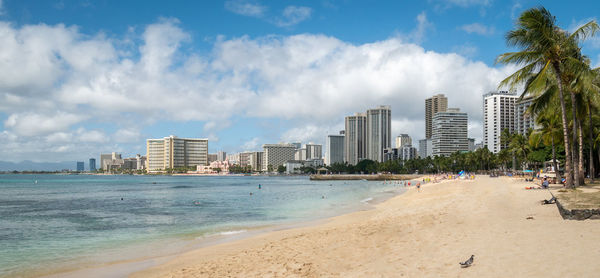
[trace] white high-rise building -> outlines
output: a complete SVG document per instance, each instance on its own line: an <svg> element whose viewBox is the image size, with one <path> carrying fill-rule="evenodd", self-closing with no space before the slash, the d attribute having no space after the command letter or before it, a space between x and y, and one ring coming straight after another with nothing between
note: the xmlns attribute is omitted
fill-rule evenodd
<svg viewBox="0 0 600 278"><path fill-rule="evenodd" d="M345 135L339 134L341 135L328 135L326 143L326 158L325 158L327 165L331 165L335 163L344 163L344 139Z"/></svg>
<svg viewBox="0 0 600 278"><path fill-rule="evenodd" d="M469 151L468 134L468 118L467 113L462 112L457 108L449 108L444 112L437 112L433 118L432 127L432 156L447 156L457 151Z"/></svg>
<svg viewBox="0 0 600 278"><path fill-rule="evenodd" d="M310 143L305 145L306 151L306 160L315 159L322 159L322 145L318 144L314 144Z"/></svg>
<svg viewBox="0 0 600 278"><path fill-rule="evenodd" d="M539 126L535 123L536 117L532 114L527 111L530 106L531 106L532 102L532 98L527 98L520 100L515 101L515 132L522 135L526 135L529 129L535 129Z"/></svg>
<svg viewBox="0 0 600 278"><path fill-rule="evenodd" d="M366 123L367 117L365 113L357 113L353 116L349 116L345 117L345 137L344 141L345 155L345 162L346 162L352 165L356 165L360 161L366 158L366 151L367 146L366 141Z"/></svg>
<svg viewBox="0 0 600 278"><path fill-rule="evenodd" d="M419 141L419 147L418 154L420 158L425 158L431 156L432 156L433 152L432 145L432 139L422 139L420 140Z"/></svg>
<svg viewBox="0 0 600 278"><path fill-rule="evenodd" d="M263 171L262 167L263 165L263 161L264 153L262 152L251 152L249 159L253 171Z"/></svg>
<svg viewBox="0 0 600 278"><path fill-rule="evenodd" d="M276 171L279 166L283 165L290 160L294 160L295 155L296 151L296 146L289 144L264 144L263 147L264 158L263 159L263 171Z"/></svg>
<svg viewBox="0 0 600 278"><path fill-rule="evenodd" d="M507 146L501 146L501 134L504 129L508 129L511 133L515 131L515 104L518 97L515 92L501 91L496 91L483 95L483 144L488 148L490 152L497 153Z"/></svg>
<svg viewBox="0 0 600 278"><path fill-rule="evenodd" d="M412 141L411 137L407 134L400 134L400 135L396 137L396 148L400 148L405 146L406 145L412 145Z"/></svg>
<svg viewBox="0 0 600 278"><path fill-rule="evenodd" d="M296 149L295 152L294 160L299 161L305 161L307 158L307 152L306 148L298 148L300 149Z"/></svg>
<svg viewBox="0 0 600 278"><path fill-rule="evenodd" d="M404 145L403 147L399 148L398 149L398 158L402 160L402 161L406 161L411 159L415 159L417 156L417 149L413 147L411 146L413 145Z"/></svg>
<svg viewBox="0 0 600 278"><path fill-rule="evenodd" d="M147 169L150 171L162 170L171 168L186 167L191 167L199 165L208 165L208 139L184 138L180 138L172 135L161 139L147 139Z"/></svg>
<svg viewBox="0 0 600 278"><path fill-rule="evenodd" d="M391 148L391 110L390 106L380 106L377 108L367 110L367 121L366 125L367 133L366 131L367 139L367 158L374 161L383 162L384 160L384 149Z"/></svg>

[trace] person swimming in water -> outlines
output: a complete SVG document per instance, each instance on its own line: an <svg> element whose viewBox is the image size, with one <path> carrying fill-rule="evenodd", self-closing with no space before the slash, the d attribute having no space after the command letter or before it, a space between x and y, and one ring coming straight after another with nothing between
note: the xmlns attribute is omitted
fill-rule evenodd
<svg viewBox="0 0 600 278"><path fill-rule="evenodd" d="M260 183L258 186L258 189L261 189L262 187Z"/></svg>

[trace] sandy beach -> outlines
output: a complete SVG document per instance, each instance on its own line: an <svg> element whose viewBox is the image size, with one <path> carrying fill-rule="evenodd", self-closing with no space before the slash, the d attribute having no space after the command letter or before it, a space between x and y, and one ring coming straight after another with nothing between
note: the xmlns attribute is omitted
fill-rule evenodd
<svg viewBox="0 0 600 278"><path fill-rule="evenodd" d="M242 240L203 248L182 254L163 264L135 273L130 277L597 277L600 272L600 221L566 221L561 218L555 205L540 205L539 200L551 198L549 192L544 190L524 190L526 183L510 178L492 178L481 176L472 181L450 181L422 186L420 193L414 187L408 192L378 205L372 210L357 212L333 218L325 223L314 226L272 232ZM474 253L475 257L473 267L461 269L458 262L466 259Z"/></svg>

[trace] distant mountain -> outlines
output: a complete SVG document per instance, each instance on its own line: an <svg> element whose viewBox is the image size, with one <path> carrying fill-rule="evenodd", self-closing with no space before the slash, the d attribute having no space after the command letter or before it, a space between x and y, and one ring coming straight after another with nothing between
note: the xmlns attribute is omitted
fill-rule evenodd
<svg viewBox="0 0 600 278"><path fill-rule="evenodd" d="M75 170L76 168L76 161L52 162L35 162L26 160L18 163L4 161L0 161L0 171L59 171L64 169Z"/></svg>

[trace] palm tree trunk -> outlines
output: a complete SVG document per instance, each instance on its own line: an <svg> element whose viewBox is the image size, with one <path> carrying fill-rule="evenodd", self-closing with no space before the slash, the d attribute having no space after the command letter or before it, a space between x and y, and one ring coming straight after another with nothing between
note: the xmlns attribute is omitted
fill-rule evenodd
<svg viewBox="0 0 600 278"><path fill-rule="evenodd" d="M573 188L573 184L572 159L570 148L571 143L568 134L569 130L568 129L566 114L566 107L563 94L562 79L561 81L559 65L554 65L555 73L558 83L557 81L559 95L559 99L561 107L561 117L563 128L563 132L565 151L565 175L566 177L565 186L569 188Z"/></svg>
<svg viewBox="0 0 600 278"><path fill-rule="evenodd" d="M580 122L578 125L578 130L579 150L579 178L579 184L584 186L585 182L585 171L584 166L583 145L583 130L582 125Z"/></svg>
<svg viewBox="0 0 600 278"><path fill-rule="evenodd" d="M553 165L557 179L559 182L562 180L559 169L557 164L555 146L554 137L552 137L552 153Z"/></svg>
<svg viewBox="0 0 600 278"><path fill-rule="evenodd" d="M594 182L595 174L594 164L593 151L594 146L593 141L593 128L592 115L591 104L589 100L588 99L587 106L588 110L589 126L589 134L588 138L589 142L589 149L590 147L589 154L589 174L592 183Z"/></svg>
<svg viewBox="0 0 600 278"><path fill-rule="evenodd" d="M579 130L578 125L576 105L576 101L574 93L571 91L569 92L571 100L572 116L573 130L572 128L573 134L572 132L573 141L571 146L572 148L573 171L574 179L574 186L576 187L581 185L580 181L579 166L579 156L577 150L577 134Z"/></svg>

